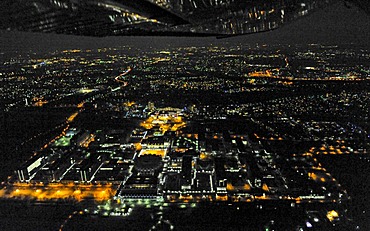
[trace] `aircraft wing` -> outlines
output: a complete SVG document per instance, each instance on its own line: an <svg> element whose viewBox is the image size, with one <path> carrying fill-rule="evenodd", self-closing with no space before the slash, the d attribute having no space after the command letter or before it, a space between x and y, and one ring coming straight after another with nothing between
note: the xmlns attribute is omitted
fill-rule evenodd
<svg viewBox="0 0 370 231"><path fill-rule="evenodd" d="M88 36L113 36L136 35L152 35L201 36L230 36L261 32L275 29L286 23L307 15L316 10L338 1L336 0L1 0L0 5L0 29L37 32L81 35Z"/></svg>

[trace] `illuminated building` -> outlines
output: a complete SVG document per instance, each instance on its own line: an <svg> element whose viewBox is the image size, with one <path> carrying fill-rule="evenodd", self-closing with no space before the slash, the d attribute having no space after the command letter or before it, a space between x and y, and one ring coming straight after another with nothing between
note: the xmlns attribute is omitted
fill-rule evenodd
<svg viewBox="0 0 370 231"><path fill-rule="evenodd" d="M189 155L185 155L182 159L182 165L181 172L183 181L182 182L182 189L191 189L191 185L193 184L192 175L192 165L193 157Z"/></svg>
<svg viewBox="0 0 370 231"><path fill-rule="evenodd" d="M99 169L102 165L105 159L106 158L102 155L95 154L86 159L84 159L80 165L80 180L83 182L90 182L94 179L93 178Z"/></svg>
<svg viewBox="0 0 370 231"><path fill-rule="evenodd" d="M34 177L34 176L37 172L46 162L45 157L42 155L34 155L32 158L25 163L17 170L16 169L16 174L20 182L27 182Z"/></svg>

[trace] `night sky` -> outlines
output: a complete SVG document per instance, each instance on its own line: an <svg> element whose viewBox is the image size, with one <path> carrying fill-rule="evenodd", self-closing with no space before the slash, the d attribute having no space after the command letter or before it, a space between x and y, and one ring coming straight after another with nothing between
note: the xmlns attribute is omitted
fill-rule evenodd
<svg viewBox="0 0 370 231"><path fill-rule="evenodd" d="M32 33L7 31L0 31L0 53L14 52L15 51L22 52L31 50L38 52L43 52L75 48L82 49L90 49L106 47L114 47L126 45L131 45L143 47L147 46L160 47L176 46L199 45L221 44L225 43L236 44L299 44L319 43L332 45L337 44L358 44L366 47L370 47L370 16L355 6L347 7L342 1L327 8L318 10L310 15L287 24L278 29L272 31L228 38L224 39L217 39L213 37L204 38L164 37L105 37L101 38L64 35Z"/></svg>

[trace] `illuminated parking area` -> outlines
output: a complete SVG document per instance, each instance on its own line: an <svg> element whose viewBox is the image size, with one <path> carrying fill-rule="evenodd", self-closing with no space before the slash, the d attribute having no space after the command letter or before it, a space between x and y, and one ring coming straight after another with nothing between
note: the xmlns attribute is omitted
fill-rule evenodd
<svg viewBox="0 0 370 231"><path fill-rule="evenodd" d="M185 127L187 122L183 121L183 117L177 112L179 111L173 112L169 112L165 111L164 113L158 113L154 114L149 117L144 121L141 124L142 127L148 130L150 130L156 128L164 134L167 131L177 131ZM175 109L163 109L165 110L169 110L170 111Z"/></svg>
<svg viewBox="0 0 370 231"><path fill-rule="evenodd" d="M67 200L76 201L80 201L86 199L91 199L97 201L102 201L107 200L113 197L117 190L116 186L111 184L103 185L97 185L89 184L83 185L75 184L71 183L67 184L56 183L44 185L42 184L37 184L15 183L15 184L4 188L0 190L0 197L8 199L27 199L41 201Z"/></svg>
<svg viewBox="0 0 370 231"><path fill-rule="evenodd" d="M150 149L146 150L141 150L139 154L139 156L146 155L154 155L159 156L163 158L166 156L167 151L165 150L159 150Z"/></svg>
<svg viewBox="0 0 370 231"><path fill-rule="evenodd" d="M333 210L329 211L328 211L326 215L326 216L330 222L332 222L339 218L339 215L337 211Z"/></svg>

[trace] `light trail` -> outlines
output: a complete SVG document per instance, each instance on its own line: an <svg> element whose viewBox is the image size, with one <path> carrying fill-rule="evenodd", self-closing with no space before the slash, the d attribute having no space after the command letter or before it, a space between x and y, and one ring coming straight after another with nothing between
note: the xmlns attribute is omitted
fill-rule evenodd
<svg viewBox="0 0 370 231"><path fill-rule="evenodd" d="M128 69L119 75L115 77L115 79L116 81L124 84L123 87L124 85L124 87L128 85L128 82L121 79L123 77L129 74L132 70L132 69L130 66Z"/></svg>
<svg viewBox="0 0 370 231"><path fill-rule="evenodd" d="M73 218L73 216L79 213L81 214L84 212L80 211L81 212L77 211L75 211L69 215L64 221L61 225L59 229L59 231L63 231L63 229L67 223L67 222Z"/></svg>

